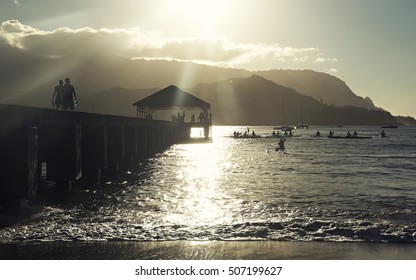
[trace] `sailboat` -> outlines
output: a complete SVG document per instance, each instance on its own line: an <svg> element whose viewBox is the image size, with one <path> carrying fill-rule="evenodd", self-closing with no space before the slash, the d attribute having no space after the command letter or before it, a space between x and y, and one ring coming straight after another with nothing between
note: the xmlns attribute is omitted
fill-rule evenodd
<svg viewBox="0 0 416 280"><path fill-rule="evenodd" d="M283 131L291 131L297 128L292 126L286 125L284 123L284 114L285 116L284 109L284 98L282 101L282 109L283 121L281 125L280 126L276 126L272 129L274 130Z"/></svg>
<svg viewBox="0 0 416 280"><path fill-rule="evenodd" d="M304 124L303 119L303 111L302 100L302 96L301 98L301 122L295 127L298 129L308 129L309 127L308 125Z"/></svg>

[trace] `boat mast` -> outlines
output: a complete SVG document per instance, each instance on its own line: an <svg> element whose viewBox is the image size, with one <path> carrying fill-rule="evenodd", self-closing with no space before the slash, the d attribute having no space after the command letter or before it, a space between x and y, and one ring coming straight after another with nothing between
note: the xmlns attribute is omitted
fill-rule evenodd
<svg viewBox="0 0 416 280"><path fill-rule="evenodd" d="M300 107L301 109L301 124L303 124L303 112L302 99L302 95L301 97Z"/></svg>

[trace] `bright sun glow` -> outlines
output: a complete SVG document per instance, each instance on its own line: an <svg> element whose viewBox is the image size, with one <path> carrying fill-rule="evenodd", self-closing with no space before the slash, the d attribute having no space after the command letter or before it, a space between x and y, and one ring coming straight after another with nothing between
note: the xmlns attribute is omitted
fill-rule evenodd
<svg viewBox="0 0 416 280"><path fill-rule="evenodd" d="M209 34L213 33L216 26L222 25L230 12L231 1L213 0L208 1L200 0L172 0L167 3L165 8L178 19L189 24L189 28L195 29L203 34Z"/></svg>

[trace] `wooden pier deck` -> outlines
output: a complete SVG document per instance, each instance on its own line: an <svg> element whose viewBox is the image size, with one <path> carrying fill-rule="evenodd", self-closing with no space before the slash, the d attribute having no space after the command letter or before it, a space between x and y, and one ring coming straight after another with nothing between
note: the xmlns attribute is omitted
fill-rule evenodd
<svg viewBox="0 0 416 280"><path fill-rule="evenodd" d="M0 213L7 214L14 213L20 209L21 199L30 200L36 199L39 183L42 173L42 167L46 167L47 179L56 182L57 187L65 189L71 181L75 181L84 178L98 178L102 172L118 170L139 162L152 155L162 151L174 144L189 141L192 127L202 127L209 130L208 124L184 123L157 120L69 111L0 104Z"/></svg>

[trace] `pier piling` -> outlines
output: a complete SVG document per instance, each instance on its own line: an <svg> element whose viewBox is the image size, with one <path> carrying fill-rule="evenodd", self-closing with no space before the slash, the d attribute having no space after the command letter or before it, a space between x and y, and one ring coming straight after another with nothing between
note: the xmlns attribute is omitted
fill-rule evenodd
<svg viewBox="0 0 416 280"><path fill-rule="evenodd" d="M73 182L80 180L91 182L99 182L103 176L111 176L123 169L129 168L156 153L160 153L173 144L184 142L190 139L191 124L149 119L144 119L69 111L0 104L0 214L18 213L22 200L32 201L36 199L39 187L44 179L55 182L58 190L64 192L69 190Z"/></svg>

